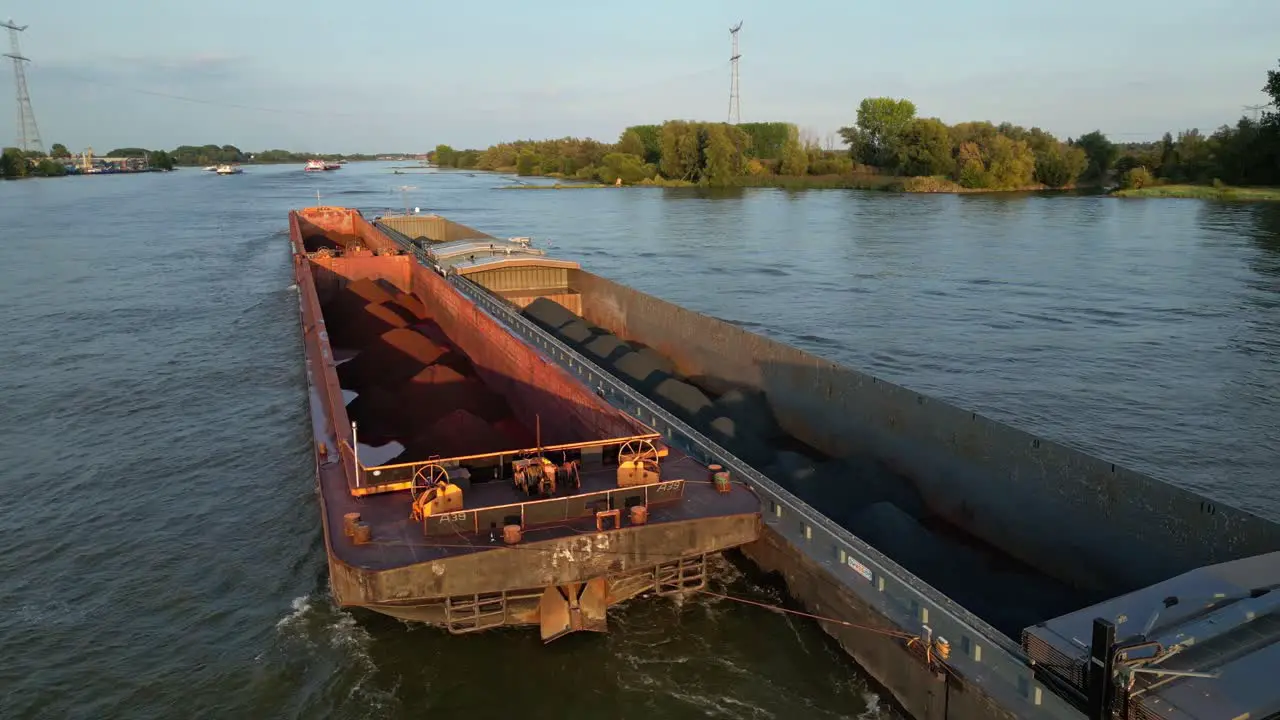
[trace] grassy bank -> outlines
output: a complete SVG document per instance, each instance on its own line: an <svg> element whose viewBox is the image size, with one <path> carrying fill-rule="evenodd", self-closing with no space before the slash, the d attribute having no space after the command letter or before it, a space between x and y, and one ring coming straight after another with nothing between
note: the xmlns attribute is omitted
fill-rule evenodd
<svg viewBox="0 0 1280 720"><path fill-rule="evenodd" d="M1280 187L1238 187L1180 184L1170 184L1114 191L1114 196L1129 198L1183 198L1228 201L1280 201Z"/></svg>
<svg viewBox="0 0 1280 720"><path fill-rule="evenodd" d="M544 184L536 185L532 184L522 185L514 185L502 186L496 189L505 190L559 190L582 189L594 189L612 187L614 186L599 183L556 183L551 185Z"/></svg>
<svg viewBox="0 0 1280 720"><path fill-rule="evenodd" d="M865 173L793 176L766 174L740 176L733 180L731 187L746 188L771 188L791 190L828 189L848 189L904 193L982 193L1039 191L1049 189L1042 185L1013 188L966 188L944 177L906 177ZM540 190L615 187L611 184L569 181L552 185L510 185L498 189L525 190ZM676 188L697 187L695 183L683 180L669 180L659 176L627 185L626 187L649 187Z"/></svg>
<svg viewBox="0 0 1280 720"><path fill-rule="evenodd" d="M863 174L849 174L847 175L810 175L798 176L776 175L751 175L738 178L734 184L740 187L765 188L774 188L795 190L812 189L901 190L904 178L887 175Z"/></svg>

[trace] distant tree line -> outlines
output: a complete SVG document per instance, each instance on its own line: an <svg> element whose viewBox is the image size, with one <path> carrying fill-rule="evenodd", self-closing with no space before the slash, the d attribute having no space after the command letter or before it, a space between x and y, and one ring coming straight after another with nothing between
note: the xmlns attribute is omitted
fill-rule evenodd
<svg viewBox="0 0 1280 720"><path fill-rule="evenodd" d="M720 186L733 185L740 177L782 173L794 175L832 175L853 172L854 164L846 152L821 149L815 141L802 142L796 125L781 122L737 124L675 120L659 124L626 127L615 144L571 137L549 140L528 140L500 143L483 150L457 150L447 145L438 145L428 158L439 167L513 172L524 177L538 175L614 183L619 179L628 184L659 182Z"/></svg>
<svg viewBox="0 0 1280 720"><path fill-rule="evenodd" d="M11 179L26 177L53 177L67 174L66 168L62 162L53 159L43 153L25 152L15 147L6 147L0 153L0 178Z"/></svg>
<svg viewBox="0 0 1280 720"><path fill-rule="evenodd" d="M116 148L106 153L95 153L96 157L148 158L150 167L168 171L179 166L204 166L226 163L264 164L285 163L302 163L314 158L333 161L340 160L372 160L376 156L361 154L352 155L300 153L276 149L255 153L247 153L232 145L210 145L200 146L183 145L171 151L132 147ZM0 178L16 178L34 176L58 176L67 174L67 166L76 164L80 155L71 153L63 143L53 143L48 154L23 151L17 148L5 148L0 156Z"/></svg>
<svg viewBox="0 0 1280 720"><path fill-rule="evenodd" d="M1257 121L1244 116L1233 126L1224 125L1207 137L1195 128L1176 134L1166 133L1160 141L1103 146L1103 160L1113 163L1113 169L1121 187L1135 189L1162 183L1271 186L1280 185L1280 71L1269 70L1263 91L1270 99L1269 108Z"/></svg>
<svg viewBox="0 0 1280 720"><path fill-rule="evenodd" d="M936 118L918 118L914 104L909 100L886 98L863 99L858 109L855 124L839 131L855 160L891 174L907 177L932 178L943 186L953 183L965 189L1019 189L1041 185L1058 188L1072 185L1089 167L1088 148L1083 144L1064 143L1040 128L1028 129L1008 123L967 122L949 126Z"/></svg>
<svg viewBox="0 0 1280 720"><path fill-rule="evenodd" d="M1258 123L1245 118L1206 137L1194 129L1164 136L1159 142L1116 145L1098 130L1064 142L1041 128L980 121L949 125L936 118L920 117L909 99L867 98L860 103L854 124L838 130L848 151L823 150L815 140L802 138L795 124L781 122L730 124L676 120L626 128L614 144L573 137L500 143L483 150L438 146L428 157L439 167L502 171L614 183L685 183L713 186L740 184L744 179L772 175L800 178L878 173L906 179L902 186L912 190L1004 190L1112 183L1128 187L1161 182L1280 185L1280 72L1268 71L1265 90L1274 104Z"/></svg>

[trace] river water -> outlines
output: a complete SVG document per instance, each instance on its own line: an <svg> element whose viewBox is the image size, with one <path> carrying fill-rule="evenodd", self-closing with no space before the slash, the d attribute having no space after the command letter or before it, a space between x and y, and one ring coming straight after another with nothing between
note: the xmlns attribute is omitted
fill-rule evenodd
<svg viewBox="0 0 1280 720"><path fill-rule="evenodd" d="M0 455L4 468L0 570L0 718L373 717L855 718L892 716L856 669L811 623L712 598L634 602L611 614L611 635L571 636L544 648L532 632L504 631L459 638L366 613L337 610L331 605L315 494L297 309L286 240L287 209L322 201L378 212L403 204L399 185L412 184L408 202L498 235L530 235L597 273L1231 502L1280 519L1280 403L1280 207L1169 200L1125 201L1100 197L925 197L837 191L700 193L687 190L495 191L502 178L458 173L392 175L389 164L366 163L319 175L291 167L254 168L231 178L201 172L0 182L0 387L5 393ZM778 591L725 561L716 568L714 590L776 602Z"/></svg>

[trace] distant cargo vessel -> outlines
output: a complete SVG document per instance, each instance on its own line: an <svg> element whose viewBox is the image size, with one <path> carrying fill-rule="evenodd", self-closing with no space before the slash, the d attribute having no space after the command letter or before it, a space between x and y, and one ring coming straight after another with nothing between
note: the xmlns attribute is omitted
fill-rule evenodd
<svg viewBox="0 0 1280 720"><path fill-rule="evenodd" d="M322 512L333 594L341 605L363 607L403 619L431 623L458 634L507 625L537 625L544 641L578 630L605 631L608 607L642 594L679 595L704 587L707 557L760 538L760 499L751 489L666 443L660 434L608 404L589 385L538 352L476 306L440 274L420 262L350 209L317 207L290 213L290 226L308 372ZM570 265L561 260L524 256L499 259L489 270L515 278Z"/></svg>
<svg viewBox="0 0 1280 720"><path fill-rule="evenodd" d="M546 255L526 238L500 239L437 216L408 214L381 217L369 248L412 252L420 264L436 269L465 317L499 321L515 338L589 385L616 406L660 432L666 445L728 469L762 498L761 540L740 547L747 559L785 579L789 593L823 618L823 625L913 718L1275 718L1280 710L1280 686L1271 680L1280 664L1280 524L773 341L727 322L696 313ZM363 223L353 217L350 234L366 237Z"/></svg>

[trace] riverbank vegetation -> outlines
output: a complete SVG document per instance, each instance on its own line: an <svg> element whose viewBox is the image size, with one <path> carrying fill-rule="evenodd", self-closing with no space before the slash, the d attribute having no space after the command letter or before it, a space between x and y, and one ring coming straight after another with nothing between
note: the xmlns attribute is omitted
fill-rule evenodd
<svg viewBox="0 0 1280 720"><path fill-rule="evenodd" d="M1070 186L1091 166L1085 144L1065 144L1039 128L977 122L949 126L935 118L917 118L914 105L908 100L869 97L860 105L855 125L840 130L848 149L823 148L815 139L802 137L796 125L781 122L730 124L676 120L626 128L615 144L580 138L502 142L484 150L457 150L442 144L430 156L437 166L510 172L525 176L551 176L613 184L620 178L627 185L673 185L773 187L828 187L944 192L963 190L1005 190Z"/></svg>
<svg viewBox="0 0 1280 720"><path fill-rule="evenodd" d="M54 177L67 174L66 167L61 163L39 153L27 153L15 147L8 147L0 151L0 178L9 179L28 177Z"/></svg>
<svg viewBox="0 0 1280 720"><path fill-rule="evenodd" d="M184 145L170 151L133 147L115 148L106 153L95 152L93 157L126 158L147 158L149 167L160 170L171 170L179 166L198 167L219 164L266 164L303 163L314 158L331 161L344 160L354 161L375 159L374 155L354 154L350 155L299 153L282 150L271 150L255 153L245 152L232 145L210 145L199 146ZM14 147L4 148L0 156L0 178L46 177L67 175L68 167L77 168L84 160L83 152L72 153L64 144L54 143L48 153L26 152Z"/></svg>
<svg viewBox="0 0 1280 720"><path fill-rule="evenodd" d="M979 121L948 124L935 117L921 117L911 100L881 97L863 99L852 124L839 130L843 150L802 135L795 124L780 122L730 124L679 120L627 127L614 143L572 137L499 143L483 150L438 145L428 158L439 167L509 172L524 176L544 176L607 184L674 186L880 189L911 192L980 192L1118 186L1123 193L1140 195L1260 198L1276 194L1230 186L1280 185L1280 121L1274 108L1257 121L1244 118L1207 136L1193 128L1151 143L1116 144L1099 130L1063 141L1041 128ZM1280 73L1270 70L1264 91L1280 104ZM1171 189L1155 194L1155 187L1203 187L1195 192Z"/></svg>

